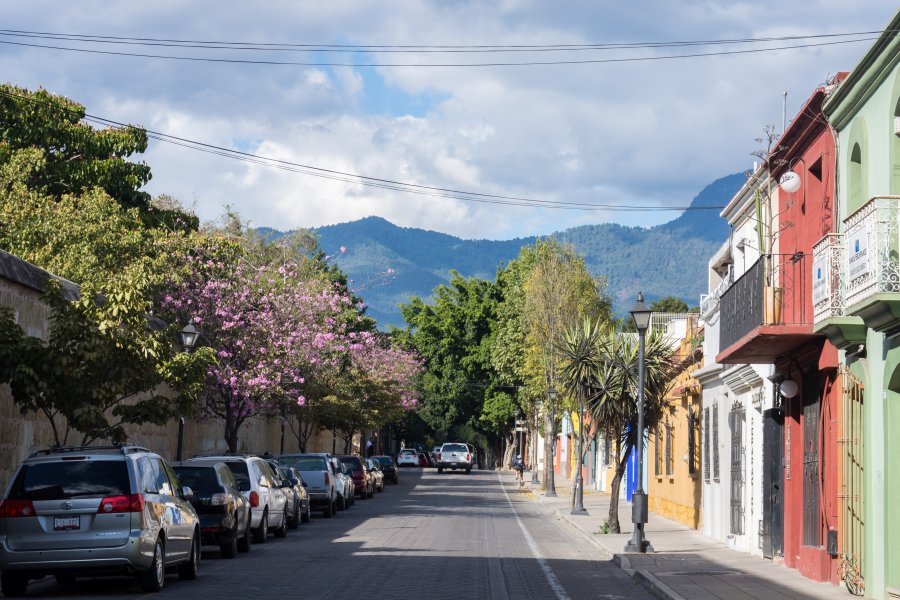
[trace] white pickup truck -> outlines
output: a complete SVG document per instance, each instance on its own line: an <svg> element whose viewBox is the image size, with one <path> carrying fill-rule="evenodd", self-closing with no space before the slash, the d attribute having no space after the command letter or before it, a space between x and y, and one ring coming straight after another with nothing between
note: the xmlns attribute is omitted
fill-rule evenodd
<svg viewBox="0 0 900 600"><path fill-rule="evenodd" d="M468 446L464 443L446 443L441 446L438 456L436 457L438 473L442 473L444 469L464 469L467 474L471 472L473 461L473 456Z"/></svg>

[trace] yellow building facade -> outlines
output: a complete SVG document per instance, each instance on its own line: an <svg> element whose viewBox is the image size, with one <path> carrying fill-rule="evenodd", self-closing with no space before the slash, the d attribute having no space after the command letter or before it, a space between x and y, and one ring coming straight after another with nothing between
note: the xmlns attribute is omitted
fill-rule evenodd
<svg viewBox="0 0 900 600"><path fill-rule="evenodd" d="M701 441L700 416L702 408L700 384L693 377L693 373L703 366L701 343L703 331L689 327L687 332L678 349L676 357L681 370L671 384L667 397L670 411L655 430L650 431L648 447L648 483L649 509L657 514L697 529L701 522Z"/></svg>

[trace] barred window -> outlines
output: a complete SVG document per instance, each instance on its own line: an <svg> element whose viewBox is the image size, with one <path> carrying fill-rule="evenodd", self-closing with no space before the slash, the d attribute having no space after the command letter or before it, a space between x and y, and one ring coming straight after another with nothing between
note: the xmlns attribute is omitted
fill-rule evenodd
<svg viewBox="0 0 900 600"><path fill-rule="evenodd" d="M719 460L719 432L718 405L715 405L712 409L712 431L713 433L711 442L712 444L712 477L715 481L719 481L720 477Z"/></svg>
<svg viewBox="0 0 900 600"><path fill-rule="evenodd" d="M708 483L710 479L710 460L711 456L710 449L710 439L711 435L710 422L710 408L706 407L704 410L703 421L703 444L704 478Z"/></svg>
<svg viewBox="0 0 900 600"><path fill-rule="evenodd" d="M687 425L688 446L687 451L688 467L688 471L690 475L696 474L696 454L695 427L695 417L693 407L688 406Z"/></svg>
<svg viewBox="0 0 900 600"><path fill-rule="evenodd" d="M603 460L603 464L607 467L611 465L611 450L612 442L608 434L604 439Z"/></svg>
<svg viewBox="0 0 900 600"><path fill-rule="evenodd" d="M662 442L661 437L661 428L658 426L656 429L654 451L654 474L660 477L661 473L660 447Z"/></svg>
<svg viewBox="0 0 900 600"><path fill-rule="evenodd" d="M667 476L672 476L674 473L674 458L672 444L673 446L673 426L668 422L668 418L667 416L665 427L665 471Z"/></svg>

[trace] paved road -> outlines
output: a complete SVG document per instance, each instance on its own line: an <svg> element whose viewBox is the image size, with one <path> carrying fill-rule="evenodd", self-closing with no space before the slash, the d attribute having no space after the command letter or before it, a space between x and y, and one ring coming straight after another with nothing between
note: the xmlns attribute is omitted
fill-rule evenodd
<svg viewBox="0 0 900 600"><path fill-rule="evenodd" d="M219 559L216 552L204 553L198 581L180 581L172 574L159 595L144 595L137 585L122 579L83 580L68 586L57 585L53 579L31 584L28 597L98 599L125 598L291 598L298 597L342 600L347 598L460 599L523 599L576 600L584 598L625 599L649 599L647 592L609 561L596 559L597 549L568 530L568 526L552 519L537 503L518 491L507 473L502 482L494 472L482 471L437 474L433 469L401 471L401 484L389 486L372 500L358 501L351 509L329 520L317 516L284 539L270 538L266 545L254 545L250 553L233 560Z"/></svg>

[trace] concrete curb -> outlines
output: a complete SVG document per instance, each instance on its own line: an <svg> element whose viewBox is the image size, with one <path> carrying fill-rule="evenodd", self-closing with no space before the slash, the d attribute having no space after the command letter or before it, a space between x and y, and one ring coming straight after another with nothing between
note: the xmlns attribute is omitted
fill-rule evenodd
<svg viewBox="0 0 900 600"><path fill-rule="evenodd" d="M575 521L573 517L558 509L552 509L545 504L543 495L532 493L548 513L555 515L557 519L566 523L584 539L588 541L601 551L604 557L611 560L624 571L652 594L656 598L660 600L687 600L650 572L642 569L633 569L627 554L612 553L589 533L581 529Z"/></svg>

